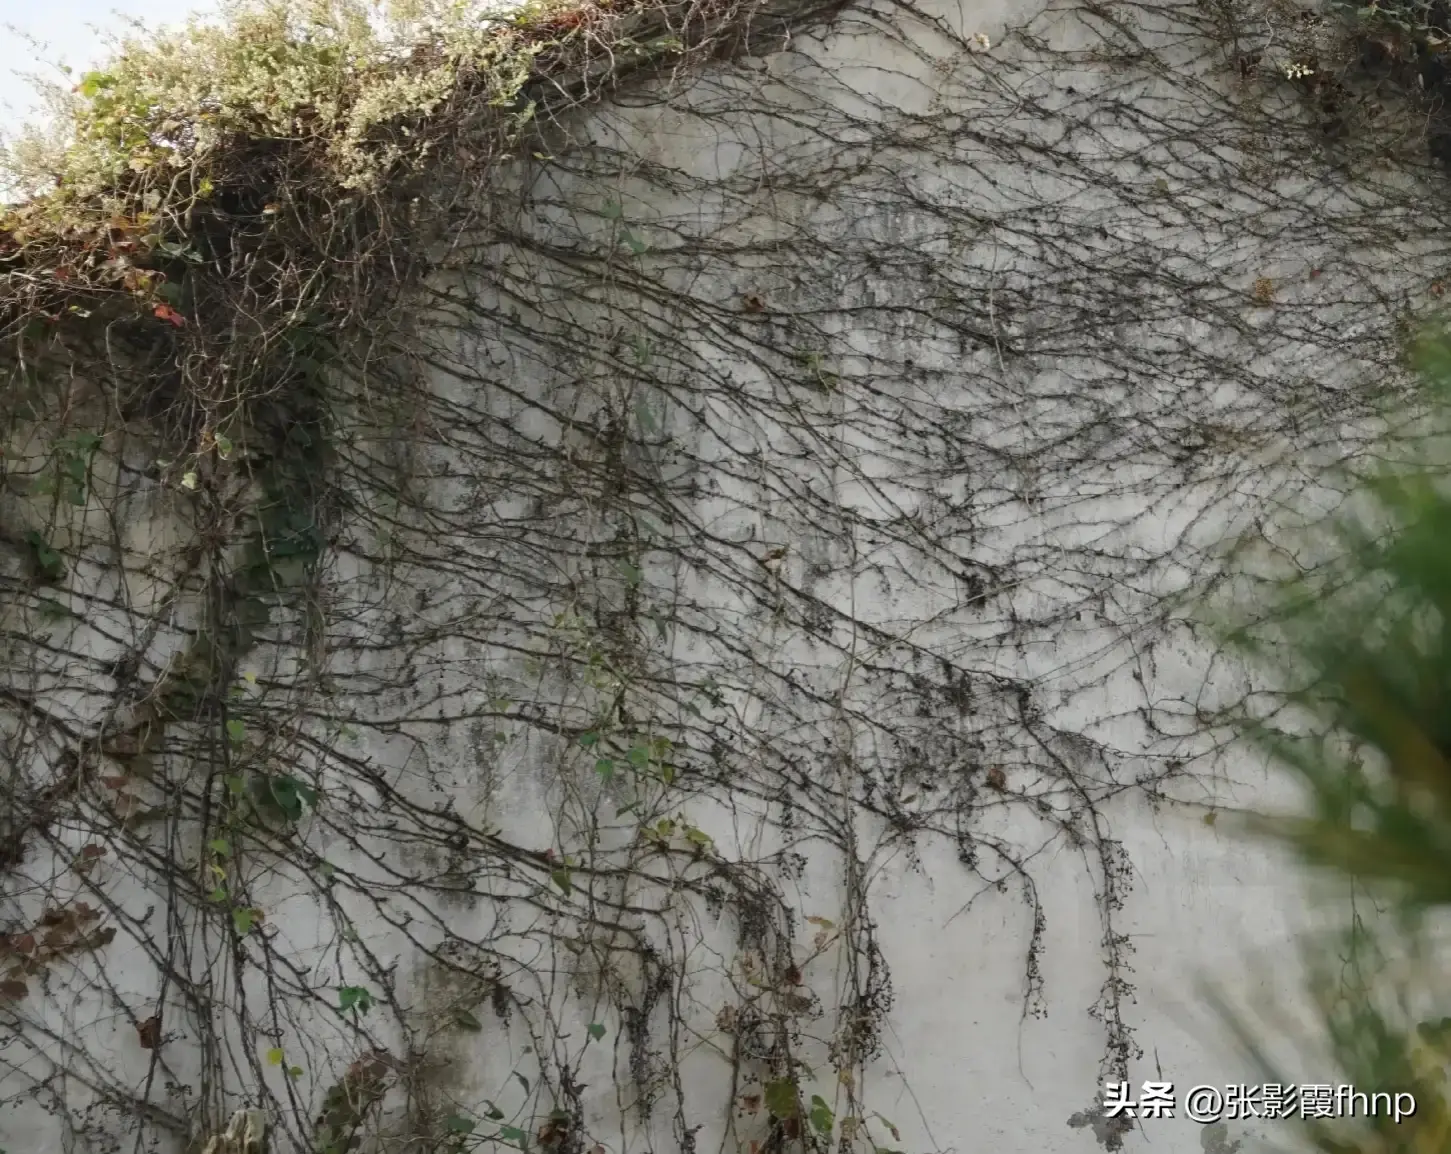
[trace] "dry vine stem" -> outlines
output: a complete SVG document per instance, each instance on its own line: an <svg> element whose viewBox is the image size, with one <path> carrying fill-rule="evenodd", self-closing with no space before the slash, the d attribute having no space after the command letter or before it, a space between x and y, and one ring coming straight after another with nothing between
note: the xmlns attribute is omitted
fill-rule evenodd
<svg viewBox="0 0 1451 1154"><path fill-rule="evenodd" d="M1349 455L1375 437L1412 269L1434 266L1442 187L1421 138L1386 136L1426 97L1346 48L1331 81L1328 49L1368 35L1248 2L1060 6L999 38L905 2L818 7L718 0L663 5L618 0L496 17L447 7L398 13L409 37L387 39L361 7L240 7L226 28L128 48L113 68L81 78L68 142L15 153L29 197L0 220L4 352L5 740L0 1086L26 1127L47 1107L79 1149L463 1150L495 1144L556 1149L892 1150L911 1143L869 1100L892 998L873 879L892 854L962 877L942 916L1004 894L1024 911L1011 980L1026 1019L1046 1014L1047 907L1036 871L1046 846L1068 846L1091 882L1100 935L1102 1064L1075 1094L1137 1062L1126 910L1133 870L1112 807L1181 802L1223 759L1216 714L1244 685L1207 684L1177 595L1216 572L1222 531L1298 483L1307 460ZM860 42L910 78L889 98L840 63ZM688 1091L685 1072L728 1069L733 1106ZM1323 56L1287 74L1269 47L1314 42ZM660 143L676 132L720 145L675 158ZM1378 373L1372 395L1347 366Z"/></svg>

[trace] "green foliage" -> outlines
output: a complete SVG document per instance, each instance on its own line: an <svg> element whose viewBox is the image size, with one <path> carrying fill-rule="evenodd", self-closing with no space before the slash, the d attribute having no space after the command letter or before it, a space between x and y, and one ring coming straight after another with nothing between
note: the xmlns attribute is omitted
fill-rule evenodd
<svg viewBox="0 0 1451 1154"><path fill-rule="evenodd" d="M70 204L109 190L137 175L155 173L158 188L180 171L187 195L204 199L216 186L206 184L208 161L240 136L316 142L343 188L369 187L400 159L400 149L377 140L379 127L431 114L454 92L464 75L486 76L494 102L508 104L528 76L531 58L544 46L519 27L485 28L476 6L453 3L386 5L381 23L371 20L372 6L355 0L315 0L301 5L261 0L225 5L222 21L193 20L174 33L126 40L106 68L84 74L66 106L70 139L59 150L32 134L14 157L21 185L37 192L52 180ZM437 38L426 59L408 59L395 46L427 17Z"/></svg>
<svg viewBox="0 0 1451 1154"><path fill-rule="evenodd" d="M1417 447L1398 445L1402 465L1384 468L1362 487L1364 511L1340 517L1330 529L1334 560L1279 584L1268 616L1231 634L1231 641L1290 688L1289 699L1313 723L1292 733L1263 720L1245 719L1244 730L1305 786L1309 804L1300 816L1257 819L1254 827L1298 852L1307 861L1373 895L1390 914L1376 920L1355 913L1338 935L1308 942L1309 995L1344 1081L1359 1090L1414 1094L1416 1114L1397 1125L1347 1119L1310 1125L1308 1138L1316 1148L1339 1153L1407 1151L1435 1154L1451 1150L1451 1039L1443 1017L1416 1007L1451 1005L1451 990L1425 933L1426 917L1451 904L1451 498L1443 467L1451 440L1451 346L1437 334L1422 344L1417 357L1436 419ZM1233 1013L1230 1022L1268 1079L1277 1073L1258 1033Z"/></svg>
<svg viewBox="0 0 1451 1154"><path fill-rule="evenodd" d="M799 1112L799 1091L795 1081L789 1078L782 1078L766 1083L764 1090L764 1100L768 1110L775 1116L782 1119L795 1118Z"/></svg>
<svg viewBox="0 0 1451 1154"><path fill-rule="evenodd" d="M346 1013L352 1011L362 1015L366 1013L373 1007L373 996L366 988L357 986L344 986L339 988L338 995L340 1012Z"/></svg>
<svg viewBox="0 0 1451 1154"><path fill-rule="evenodd" d="M24 540L29 550L31 562L37 575L42 581L54 584L64 579L67 569L61 556L38 531L30 530L25 533Z"/></svg>
<svg viewBox="0 0 1451 1154"><path fill-rule="evenodd" d="M258 773L251 780L251 795L259 810L270 817L279 817L293 823L300 821L305 812L305 807L316 807L318 799L317 792L291 775Z"/></svg>

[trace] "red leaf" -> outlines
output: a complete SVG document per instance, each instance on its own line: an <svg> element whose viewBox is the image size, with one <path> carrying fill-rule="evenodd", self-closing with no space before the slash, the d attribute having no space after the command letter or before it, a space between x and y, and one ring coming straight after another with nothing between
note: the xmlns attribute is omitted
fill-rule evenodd
<svg viewBox="0 0 1451 1154"><path fill-rule="evenodd" d="M183 316L166 304L157 304L154 309L154 315L158 318L167 321L173 325L179 327L184 326L186 322Z"/></svg>

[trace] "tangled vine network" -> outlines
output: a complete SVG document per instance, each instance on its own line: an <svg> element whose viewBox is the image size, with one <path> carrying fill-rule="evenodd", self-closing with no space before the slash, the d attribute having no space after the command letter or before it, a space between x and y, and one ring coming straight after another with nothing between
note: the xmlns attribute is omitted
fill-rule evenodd
<svg viewBox="0 0 1451 1154"><path fill-rule="evenodd" d="M881 1116L869 1090L886 1065L893 956L874 887L886 860L952 847L961 897L1022 910L1021 1012L1045 1014L1048 917L1035 863L1064 846L1081 862L1097 907L1103 1077L1123 1077L1140 1055L1132 1017L1132 852L1115 833L1116 806L1203 803L1228 763L1223 714L1246 690L1185 611L1187 596L1227 574L1225 540L1273 542L1296 493L1334 500L1317 468L1368 455L1401 388L1401 339L1441 288L1446 14L1410 3L1310 12L1276 0L1061 3L991 36L957 5L872 0L812 7L745 0L594 0L439 31L416 19L403 49L349 57L372 34L340 6L241 17L209 44L222 63L146 88L185 54L141 47L81 81L73 137L0 222L3 442L4 785L0 797L0 1133L43 1135L47 1150L348 1151L888 1150L930 1141Z"/></svg>

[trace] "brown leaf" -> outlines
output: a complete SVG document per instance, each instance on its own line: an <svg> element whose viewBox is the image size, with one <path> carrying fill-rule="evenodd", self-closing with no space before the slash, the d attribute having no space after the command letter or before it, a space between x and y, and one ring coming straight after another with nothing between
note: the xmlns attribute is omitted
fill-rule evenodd
<svg viewBox="0 0 1451 1154"><path fill-rule="evenodd" d="M91 860L98 859L106 854L107 851L105 847L97 844L88 844L80 849L80 858L87 860ZM86 903L78 903L78 905L84 907Z"/></svg>
<svg viewBox="0 0 1451 1154"><path fill-rule="evenodd" d="M764 302L760 296L756 294L748 294L743 299L743 306L747 312L756 313L762 312L765 306Z"/></svg>
<svg viewBox="0 0 1451 1154"><path fill-rule="evenodd" d="M990 788L1000 791L1006 788L1006 777L1004 772L1001 768L994 766L989 769L986 776L986 782Z"/></svg>
<svg viewBox="0 0 1451 1154"><path fill-rule="evenodd" d="M803 977L801 971L796 965L792 964L786 970L784 976L786 981L792 985L797 985L801 984Z"/></svg>
<svg viewBox="0 0 1451 1154"><path fill-rule="evenodd" d="M8 979L0 982L0 999L9 1000L18 1000L27 996L29 992L28 987L24 981Z"/></svg>
<svg viewBox="0 0 1451 1154"><path fill-rule="evenodd" d="M130 783L130 779L125 776L103 776L100 780L102 785L113 790L121 790L127 787Z"/></svg>
<svg viewBox="0 0 1451 1154"><path fill-rule="evenodd" d="M153 1016L137 1025L138 1042L143 1049L152 1050L156 1049L160 1043L161 1023L159 1016Z"/></svg>
<svg viewBox="0 0 1451 1154"><path fill-rule="evenodd" d="M20 936L14 940L14 948L17 953L24 954L33 954L36 949L36 942L35 937L31 934L27 933Z"/></svg>

